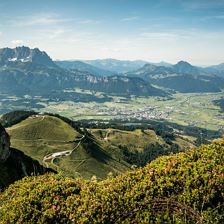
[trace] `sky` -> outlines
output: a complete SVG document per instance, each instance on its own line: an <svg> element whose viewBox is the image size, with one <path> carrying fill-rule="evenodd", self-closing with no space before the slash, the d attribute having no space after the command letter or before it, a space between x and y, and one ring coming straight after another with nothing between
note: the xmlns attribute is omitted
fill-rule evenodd
<svg viewBox="0 0 224 224"><path fill-rule="evenodd" d="M184 60L196 65L208 65L224 63L224 0L31 0L0 0L0 48L7 47L14 47L24 45L32 48L36 47L47 52L54 59L93 59L110 58L134 60L139 59L155 62L166 61L171 63L175 63L180 60Z"/></svg>

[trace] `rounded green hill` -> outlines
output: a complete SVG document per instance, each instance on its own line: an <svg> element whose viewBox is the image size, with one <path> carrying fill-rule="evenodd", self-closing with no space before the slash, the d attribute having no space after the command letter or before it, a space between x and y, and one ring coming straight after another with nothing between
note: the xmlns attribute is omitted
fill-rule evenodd
<svg viewBox="0 0 224 224"><path fill-rule="evenodd" d="M57 117L45 115L34 115L29 117L21 122L7 129L11 137L11 138L16 139L33 140L37 140L41 139L46 140L70 141L71 141L81 135L76 131L69 125Z"/></svg>
<svg viewBox="0 0 224 224"><path fill-rule="evenodd" d="M120 155L114 155L115 153L109 150L105 150L95 137L88 133L80 130L78 131L65 121L55 116L43 115L32 115L18 123L6 129L11 139L11 145L16 148L22 151L27 155L37 160L42 164L62 172L66 175L74 177L81 176L88 179L95 175L100 179L106 178L108 173L112 172L115 176L122 173L130 168L129 164L122 160ZM52 154L62 154L68 152L68 156L60 156L52 157ZM49 157L46 164L44 158ZM82 136L85 136L82 141Z"/></svg>

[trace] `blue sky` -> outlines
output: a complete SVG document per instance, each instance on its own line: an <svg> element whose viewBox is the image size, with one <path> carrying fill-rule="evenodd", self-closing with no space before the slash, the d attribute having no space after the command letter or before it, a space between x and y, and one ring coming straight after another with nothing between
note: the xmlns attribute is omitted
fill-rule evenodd
<svg viewBox="0 0 224 224"><path fill-rule="evenodd" d="M21 45L36 47L46 51L53 59L86 59L107 58L128 59L132 60L139 59L147 60L152 62L165 61L175 63L180 60L185 60L197 65L205 65L216 64L224 62L224 0L114 0L18 0L0 0L0 47L13 47Z"/></svg>

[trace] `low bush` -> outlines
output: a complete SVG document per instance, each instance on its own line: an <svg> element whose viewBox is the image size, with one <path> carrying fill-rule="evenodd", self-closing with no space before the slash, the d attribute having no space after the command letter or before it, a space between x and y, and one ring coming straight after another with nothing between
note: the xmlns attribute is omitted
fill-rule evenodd
<svg viewBox="0 0 224 224"><path fill-rule="evenodd" d="M59 174L50 174L34 177L27 177L19 181L12 185L0 195L0 223L113 223L224 223L224 191L224 140L218 140L209 145L204 145L196 149L170 156L163 156L158 158L145 167L126 173L115 178L111 178L101 182L97 182L95 178L90 181L66 178Z"/></svg>

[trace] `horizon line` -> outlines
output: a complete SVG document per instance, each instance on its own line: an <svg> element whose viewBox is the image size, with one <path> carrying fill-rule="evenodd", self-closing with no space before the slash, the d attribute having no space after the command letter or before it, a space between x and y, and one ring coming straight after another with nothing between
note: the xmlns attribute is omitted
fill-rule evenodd
<svg viewBox="0 0 224 224"><path fill-rule="evenodd" d="M52 60L53 61L79 61L83 62L97 60L109 60L126 61L133 62L138 61L142 61L150 64L156 64L163 63L170 64L171 66L176 64L182 61L185 62L186 62L193 66L198 67L207 67L219 65L224 64L224 62L221 62L217 64L195 64L188 61L190 60L180 59L182 60L177 60L174 62L169 62L165 60L162 59L162 60L157 61L145 59L130 59L124 58L120 59L111 57L93 58L89 59L79 58L66 58L60 59L52 57L46 50L42 50L41 48L37 47L30 47L27 45L19 45L17 46L11 47L5 46L7 47L0 47L0 49L9 48L7 49L11 49L22 48L23 47L31 49L31 50L36 49L40 50L41 52L45 52Z"/></svg>

